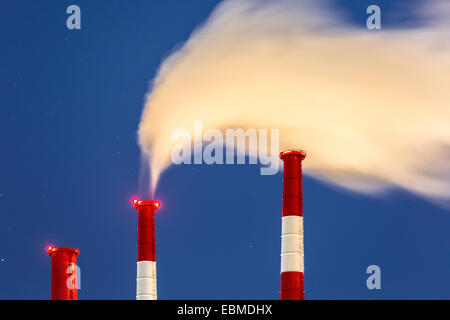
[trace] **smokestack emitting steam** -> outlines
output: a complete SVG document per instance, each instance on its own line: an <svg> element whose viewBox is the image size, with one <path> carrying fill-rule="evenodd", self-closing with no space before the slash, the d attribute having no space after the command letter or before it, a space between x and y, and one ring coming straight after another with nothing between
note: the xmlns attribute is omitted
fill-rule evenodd
<svg viewBox="0 0 450 320"><path fill-rule="evenodd" d="M280 158L284 161L283 180L282 228L281 243L281 273L280 300L304 300L304 256L303 233L303 203L302 180L302 161L306 155L304 151L298 150L289 150L280 153Z"/></svg>
<svg viewBox="0 0 450 320"><path fill-rule="evenodd" d="M133 201L134 205L138 212L138 234L137 257L137 269L136 292L136 300L157 300L156 263L155 236L155 212L161 204L157 201L140 200L134 199Z"/></svg>
<svg viewBox="0 0 450 320"><path fill-rule="evenodd" d="M77 300L77 276L76 259L79 254L79 250L75 248L55 248L51 246L46 248L51 259L51 300Z"/></svg>
<svg viewBox="0 0 450 320"><path fill-rule="evenodd" d="M448 200L450 196L450 29L450 3L445 1L426 1L422 8L416 3L408 7L417 9L420 28L400 29L383 25L383 30L367 30L364 23L358 26L346 24L342 12L323 1L267 0L229 0L220 3L206 22L192 34L185 44L163 61L148 94L139 129L139 143L144 156L148 157L153 193L162 171L171 164L171 153L177 141L171 141L172 131L181 128L191 129L195 120L202 120L203 130L235 128L250 129L269 128L280 129L280 149L271 157L278 158L278 151L300 145L307 150L310 158L305 165L305 172L314 177L354 191L372 194L392 186L402 188L433 200Z"/></svg>

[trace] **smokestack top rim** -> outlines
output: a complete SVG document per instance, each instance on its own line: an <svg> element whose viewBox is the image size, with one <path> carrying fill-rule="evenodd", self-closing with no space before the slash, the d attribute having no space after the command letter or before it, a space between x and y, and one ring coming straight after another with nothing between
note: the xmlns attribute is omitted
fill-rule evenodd
<svg viewBox="0 0 450 320"><path fill-rule="evenodd" d="M306 156L306 152L305 150L297 149L287 149L289 150L281 151L279 156L281 160L285 160L283 159L287 156L292 156L299 157L303 160Z"/></svg>
<svg viewBox="0 0 450 320"><path fill-rule="evenodd" d="M53 256L51 255L57 252L64 252L73 253L77 256L78 256L80 252L79 249L71 247L52 247L52 248L48 250L48 252L49 256Z"/></svg>
<svg viewBox="0 0 450 320"><path fill-rule="evenodd" d="M158 210L160 206L160 202L156 200L134 200L134 205L137 210L139 207L150 206L154 207L155 210Z"/></svg>

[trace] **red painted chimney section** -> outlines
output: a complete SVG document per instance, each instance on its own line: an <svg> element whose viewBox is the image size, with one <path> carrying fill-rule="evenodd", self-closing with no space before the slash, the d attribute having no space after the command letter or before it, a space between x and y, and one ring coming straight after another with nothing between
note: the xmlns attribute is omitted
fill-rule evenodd
<svg viewBox="0 0 450 320"><path fill-rule="evenodd" d="M156 271L155 232L155 211L159 208L160 204L158 201L140 200L134 199L133 201L134 205L138 212L138 234L137 257L137 269L136 292L136 300L157 300Z"/></svg>
<svg viewBox="0 0 450 320"><path fill-rule="evenodd" d="M79 254L79 250L75 248L54 248L50 245L47 249L48 253L51 258L51 300L77 300L77 274L76 259Z"/></svg>
<svg viewBox="0 0 450 320"><path fill-rule="evenodd" d="M303 234L303 202L302 179L302 161L306 158L306 153L302 150L288 150L280 153L280 159L284 161L283 178L282 223L281 267L281 273L280 300L304 300L304 257Z"/></svg>

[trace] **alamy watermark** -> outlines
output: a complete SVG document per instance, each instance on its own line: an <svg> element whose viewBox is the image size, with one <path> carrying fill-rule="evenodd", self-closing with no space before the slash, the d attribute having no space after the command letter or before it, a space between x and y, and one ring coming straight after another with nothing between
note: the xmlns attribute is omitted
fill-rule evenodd
<svg viewBox="0 0 450 320"><path fill-rule="evenodd" d="M268 129L230 129L225 129L224 132L218 129L210 129L203 131L203 126L202 121L198 120L193 122L193 130L192 132L184 128L180 128L173 131L171 135L171 141L176 143L173 148L171 154L172 163L177 165L182 164L200 164L204 163L209 165L214 164L245 164L247 154L249 159L248 164L257 164L258 160L261 165L260 172L261 175L274 175L278 173L279 169L279 161L278 157L279 145L279 129L270 129L270 138Z"/></svg>
<svg viewBox="0 0 450 320"><path fill-rule="evenodd" d="M66 27L70 30L80 30L81 28L81 10L79 6L77 5L71 5L67 7L66 12L66 13L71 15L67 17L66 22Z"/></svg>
<svg viewBox="0 0 450 320"><path fill-rule="evenodd" d="M77 265L73 263L68 266L66 272L69 276L67 279L66 284L68 289L81 289L81 270L78 265Z"/></svg>
<svg viewBox="0 0 450 320"><path fill-rule="evenodd" d="M371 5L367 8L366 13L368 14L372 14L367 18L366 23L366 25L369 30L377 30L381 29L381 10L379 6L375 5Z"/></svg>
<svg viewBox="0 0 450 320"><path fill-rule="evenodd" d="M371 265L367 267L366 273L371 275L367 278L366 285L369 290L373 290L375 289L380 290L381 288L381 270L379 266L377 265Z"/></svg>
<svg viewBox="0 0 450 320"><path fill-rule="evenodd" d="M66 10L66 13L71 15L66 18L66 27L70 30L81 30L81 8L77 5L69 5ZM370 14L366 21L366 25L369 30L377 30L381 29L381 8L377 5L369 5L366 10L366 14Z"/></svg>

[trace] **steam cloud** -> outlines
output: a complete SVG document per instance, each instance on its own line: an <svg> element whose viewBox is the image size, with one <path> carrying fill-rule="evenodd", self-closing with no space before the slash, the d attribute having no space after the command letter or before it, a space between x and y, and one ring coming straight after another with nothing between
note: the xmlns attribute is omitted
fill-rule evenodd
<svg viewBox="0 0 450 320"><path fill-rule="evenodd" d="M443 1L427 2L427 8L419 8L425 26L413 29L388 29L373 31L344 24L341 13L324 1L260 0L228 0L218 5L204 25L195 30L186 43L163 62L148 94L138 133L140 147L151 170L151 186L154 191L161 173L171 164L171 133L178 128L191 129L195 120L203 120L203 130L214 128L280 128L280 149L297 148L305 149L309 155L304 163L306 173L314 177L357 192L370 193L380 192L391 186L397 186L431 199L447 201L450 197L450 27L450 5Z"/></svg>

